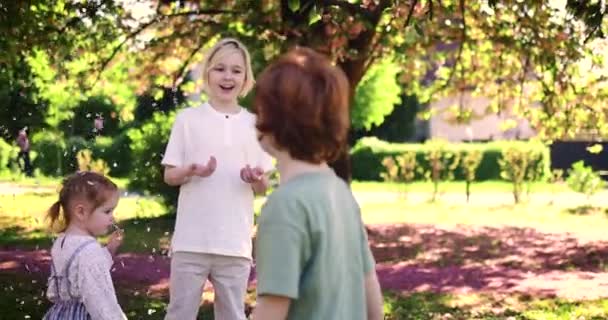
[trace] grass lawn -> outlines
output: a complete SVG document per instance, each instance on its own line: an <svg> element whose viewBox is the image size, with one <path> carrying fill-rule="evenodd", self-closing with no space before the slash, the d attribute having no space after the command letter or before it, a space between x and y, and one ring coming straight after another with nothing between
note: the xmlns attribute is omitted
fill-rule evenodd
<svg viewBox="0 0 608 320"><path fill-rule="evenodd" d="M413 205L403 201L393 202L363 202L361 206L364 222L368 224L393 224L398 223L421 224L429 224L446 228L456 228L461 225L478 226L533 228L541 232L554 233L569 233L582 240L608 240L608 215L604 209L599 209L589 214L575 214L571 211L577 211L581 208L573 208L545 205L528 204L514 205L498 205L494 207L478 206L454 205L447 203L424 203Z"/></svg>
<svg viewBox="0 0 608 320"><path fill-rule="evenodd" d="M398 224L417 225L427 225L456 230L462 226L502 228L508 226L534 229L540 232L570 234L578 239L591 241L608 240L608 216L603 208L594 208L584 215L578 206L551 205L536 203L528 203L517 205L468 205L451 203L447 201L411 203L398 196L373 196L374 192L385 193L396 190L400 186L388 184L355 182L352 189L356 192L368 192L372 195L360 201L364 221L368 224L394 225ZM556 298L517 294L491 295L477 292L458 294L422 292L400 293L385 291L385 312L389 320L462 319L548 320L555 319L608 319L608 299L573 301ZM56 199L54 194L24 194L20 195L0 195L0 249L15 247L29 249L51 247L52 235L45 229L44 212ZM165 208L154 199L137 197L123 197L115 213L118 221L127 234L121 252L158 253L166 250L173 226L173 218L165 214ZM49 306L43 295L47 281L42 274L1 272L0 277L0 309L4 312L1 318L14 319L39 319ZM145 289L118 284L117 288L120 302L130 319L162 319L168 299L166 295L157 296L147 295ZM509 191L510 186L502 182L489 182L476 186L473 192L483 193ZM212 306L206 303L201 310L198 319L212 319ZM447 183L445 191L463 193L464 185L460 183ZM429 192L433 189L430 183L415 184L417 192ZM538 185L533 191L550 192L551 185ZM249 303L254 304L253 293L249 293ZM264 200L258 199L255 207L260 207ZM565 190L563 186L558 186L560 193ZM446 245L446 250L454 250ZM409 258L401 256L404 261Z"/></svg>
<svg viewBox="0 0 608 320"><path fill-rule="evenodd" d="M575 319L598 320L608 318L608 300L598 300L575 302L556 299L536 299L524 296L516 297L508 297L503 301L498 301L494 298L476 294L456 296L446 294L418 293L403 295L387 292L384 299L385 320L433 320L454 319L465 320L469 319L542 320L570 320ZM0 284L3 288L0 301L0 310L3 310L3 319L40 319L50 306L44 295L45 281L39 275L0 273ZM142 319L159 320L163 319L168 298L149 296L136 290L117 287L119 301L129 319ZM200 309L198 319L213 319L213 306L206 301ZM252 303L253 292L248 295L248 303Z"/></svg>
<svg viewBox="0 0 608 320"><path fill-rule="evenodd" d="M45 211L56 200L56 196L52 194L31 194L15 195L0 195L0 247L41 248L49 247L52 242L52 234L49 230L45 216ZM173 227L173 219L165 214L165 208L156 199L137 197L123 197L115 211L115 216L119 224L125 229L126 235L122 250L126 252L132 252L153 253L167 247L170 232Z"/></svg>
<svg viewBox="0 0 608 320"><path fill-rule="evenodd" d="M13 174L6 174L4 175L0 175L0 183L12 183L17 184L24 187L49 187L53 188L57 186L61 183L61 179L56 177L37 176L33 177L28 177L24 175L20 174L19 175ZM127 178L118 178L110 177L113 182L121 189L126 189L128 182L129 182Z"/></svg>

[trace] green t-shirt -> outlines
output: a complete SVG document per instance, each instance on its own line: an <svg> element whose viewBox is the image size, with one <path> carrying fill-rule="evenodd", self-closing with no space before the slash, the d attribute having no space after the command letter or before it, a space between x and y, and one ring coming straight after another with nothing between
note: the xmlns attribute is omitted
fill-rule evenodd
<svg viewBox="0 0 608 320"><path fill-rule="evenodd" d="M292 298L287 319L343 320L367 319L364 281L365 275L374 270L375 263L369 247L359 208L348 186L331 171L326 171L303 174L293 178L282 185L268 198L260 216L256 244L256 266L258 281L257 285L258 295L274 295Z"/></svg>

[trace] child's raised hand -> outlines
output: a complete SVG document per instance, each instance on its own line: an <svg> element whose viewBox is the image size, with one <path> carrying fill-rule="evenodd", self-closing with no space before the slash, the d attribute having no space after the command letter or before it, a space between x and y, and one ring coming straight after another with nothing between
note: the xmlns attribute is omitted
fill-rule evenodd
<svg viewBox="0 0 608 320"><path fill-rule="evenodd" d="M124 238L124 231L121 229L117 228L110 236L107 245L108 250L109 250L112 255L115 255L118 249L122 243Z"/></svg>
<svg viewBox="0 0 608 320"><path fill-rule="evenodd" d="M241 179L245 182L248 183L254 183L261 180L264 174L264 170L258 166L254 168L252 168L248 165L245 166L245 167L241 169L240 174Z"/></svg>
<svg viewBox="0 0 608 320"><path fill-rule="evenodd" d="M194 175L196 175L202 177L207 177L211 175L215 170L217 166L217 161L215 157L213 156L212 155L206 165L196 164L192 164L190 168L190 172Z"/></svg>

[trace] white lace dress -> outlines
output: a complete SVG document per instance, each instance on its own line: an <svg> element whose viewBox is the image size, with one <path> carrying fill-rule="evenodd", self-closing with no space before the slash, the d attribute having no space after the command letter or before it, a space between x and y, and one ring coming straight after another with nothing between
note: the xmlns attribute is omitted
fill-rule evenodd
<svg viewBox="0 0 608 320"><path fill-rule="evenodd" d="M51 276L48 283L47 296L55 304L49 313L58 313L62 306L74 302L84 308L92 320L122 320L126 318L118 303L110 272L113 262L110 252L99 244L92 236L69 235L61 234L54 243L51 252L52 261ZM77 307L70 307L71 310ZM75 318L70 315L70 319ZM66 312L70 314L75 312ZM62 313L66 313L65 309Z"/></svg>

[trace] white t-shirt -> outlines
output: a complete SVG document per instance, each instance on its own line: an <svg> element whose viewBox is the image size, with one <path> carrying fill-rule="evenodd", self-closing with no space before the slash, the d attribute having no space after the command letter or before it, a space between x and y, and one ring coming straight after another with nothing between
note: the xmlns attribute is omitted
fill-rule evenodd
<svg viewBox="0 0 608 320"><path fill-rule="evenodd" d="M264 152L258 142L255 130L255 115L242 108L238 114L225 114L217 111L206 103L199 107L184 109L177 114L163 160L161 164L179 167L195 163L206 164L212 155L217 159L217 168L210 176L204 178L195 176L180 187L178 202L176 224L171 246L173 251L197 252L251 258L251 235L253 224L253 206L254 194L250 184L244 182L240 177L240 170L248 164L252 167L259 166L268 171L272 169L272 158Z"/></svg>

